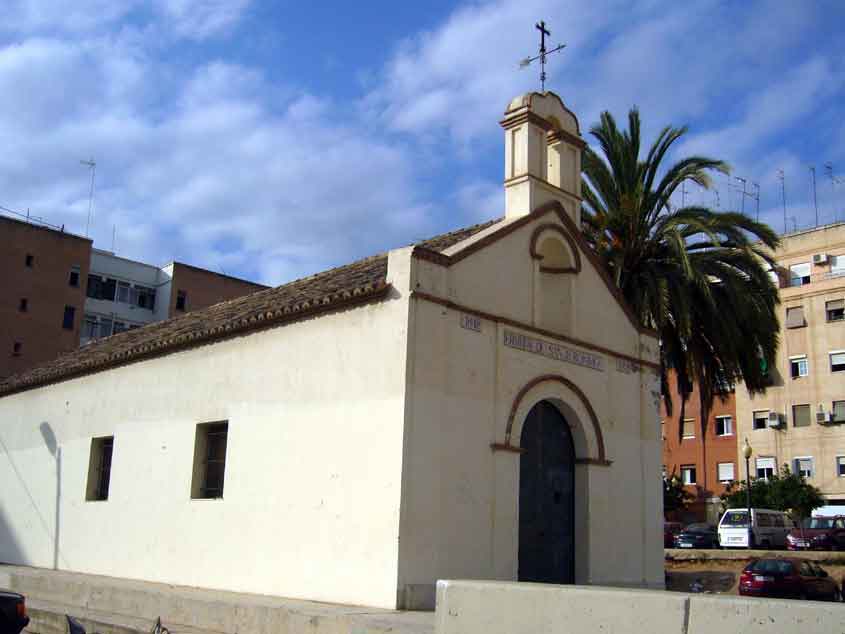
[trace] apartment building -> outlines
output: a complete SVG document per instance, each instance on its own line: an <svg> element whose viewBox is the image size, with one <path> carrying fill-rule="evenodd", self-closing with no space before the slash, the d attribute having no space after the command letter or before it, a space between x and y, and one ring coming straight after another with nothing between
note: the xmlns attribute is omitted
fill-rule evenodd
<svg viewBox="0 0 845 634"><path fill-rule="evenodd" d="M782 236L782 245L775 255L778 268L771 273L777 278L780 288L781 343L774 367L769 368L771 383L765 394L752 396L742 389L736 392L737 462L742 462L738 450L746 437L753 449L751 464L752 477L767 478L785 465L795 472L799 472L820 489L831 505L845 505L845 223L838 223ZM743 464L741 478L745 478Z"/></svg>
<svg viewBox="0 0 845 634"><path fill-rule="evenodd" d="M127 259L110 252L93 248L91 240L64 231L61 227L0 214L0 264L5 274L0 285L4 299L0 304L0 378L23 372L94 340L267 288L259 284L174 261L162 267Z"/></svg>
<svg viewBox="0 0 845 634"><path fill-rule="evenodd" d="M669 372L669 385L674 397L672 417L668 415L665 405L661 404L661 425L663 441L663 477L679 477L692 497L689 507L675 519L685 522L717 522L721 512L720 494L724 493L726 484L741 477L737 460L736 409L735 395L733 391L726 392L713 402L702 435L701 412L697 387L693 392L682 411L675 374Z"/></svg>
<svg viewBox="0 0 845 634"><path fill-rule="evenodd" d="M51 360L60 354L75 349L79 344L82 318L85 302L85 284L88 274L92 240L65 232L62 228L19 220L6 216L0 216L0 266L4 274L0 283L3 298L0 304L0 379Z"/></svg>

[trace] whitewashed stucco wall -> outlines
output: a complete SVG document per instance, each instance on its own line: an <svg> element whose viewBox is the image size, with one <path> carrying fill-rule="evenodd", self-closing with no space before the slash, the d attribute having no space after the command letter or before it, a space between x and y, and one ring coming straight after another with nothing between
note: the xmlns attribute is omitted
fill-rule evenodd
<svg viewBox="0 0 845 634"><path fill-rule="evenodd" d="M56 466L38 428L47 422L58 439L62 454L58 565L63 569L172 583L392 608L396 599L407 311L408 300L395 294L390 300L201 347L0 399L0 561L48 567L53 566L56 501ZM196 424L221 420L229 421L224 499L190 500L190 489ZM115 435L109 500L102 502L84 501L91 437ZM407 255L391 265L392 274L405 275Z"/></svg>

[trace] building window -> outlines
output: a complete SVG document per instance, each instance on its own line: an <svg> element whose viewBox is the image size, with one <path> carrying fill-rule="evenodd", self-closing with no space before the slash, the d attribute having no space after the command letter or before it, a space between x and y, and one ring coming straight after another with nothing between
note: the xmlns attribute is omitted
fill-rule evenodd
<svg viewBox="0 0 845 634"><path fill-rule="evenodd" d="M753 429L756 430L766 429L768 425L769 410L765 410L763 411L755 411L753 414Z"/></svg>
<svg viewBox="0 0 845 634"><path fill-rule="evenodd" d="M21 298L19 304L19 311L22 312L27 312L28 310L28 299L26 298Z"/></svg>
<svg viewBox="0 0 845 634"><path fill-rule="evenodd" d="M136 286L134 290L137 292L137 306L141 308L145 308L149 310L153 310L155 306L155 291L154 289L142 286Z"/></svg>
<svg viewBox="0 0 845 634"><path fill-rule="evenodd" d="M124 282L120 281L122 282L117 282L117 290L116 301L123 303L130 303L130 285L128 282Z"/></svg>
<svg viewBox="0 0 845 634"><path fill-rule="evenodd" d="M108 499L113 450L114 437L92 438L89 460L89 468L86 495L86 501L103 501Z"/></svg>
<svg viewBox="0 0 845 634"><path fill-rule="evenodd" d="M845 477L845 456L837 456L836 461L836 472L838 477Z"/></svg>
<svg viewBox="0 0 845 634"><path fill-rule="evenodd" d="M680 470L681 474L681 479L684 485L696 485L696 469L695 465L682 465Z"/></svg>
<svg viewBox="0 0 845 634"><path fill-rule="evenodd" d="M115 321L113 327L113 333L116 334L126 331L128 329L126 323L119 321Z"/></svg>
<svg viewBox="0 0 845 634"><path fill-rule="evenodd" d="M31 268L34 266L34 255L28 253L25 257L25 266Z"/></svg>
<svg viewBox="0 0 845 634"><path fill-rule="evenodd" d="M804 478L813 478L813 457L798 457L793 460L793 472Z"/></svg>
<svg viewBox="0 0 845 634"><path fill-rule="evenodd" d="M183 290L177 290L176 306L176 310L182 311L186 311L187 292Z"/></svg>
<svg viewBox="0 0 845 634"><path fill-rule="evenodd" d="M733 435L732 424L732 416L716 416L716 436L729 436Z"/></svg>
<svg viewBox="0 0 845 634"><path fill-rule="evenodd" d="M198 499L223 498L223 490L227 444L228 422L205 423L197 425L195 441L194 466L193 470L191 498Z"/></svg>
<svg viewBox="0 0 845 634"><path fill-rule="evenodd" d="M18 357L21 356L22 352L22 343L20 342L13 342L12 356Z"/></svg>
<svg viewBox="0 0 845 634"><path fill-rule="evenodd" d="M730 482L734 480L735 474L734 463L730 462L726 463L717 463L717 473L718 481L722 483Z"/></svg>
<svg viewBox="0 0 845 634"><path fill-rule="evenodd" d="M809 404L802 404L800 405L793 405L792 409L793 421L793 427L802 427L809 426L811 421L811 412Z"/></svg>
<svg viewBox="0 0 845 634"><path fill-rule="evenodd" d="M831 372L836 372L845 371L845 351L834 351L829 353L830 361Z"/></svg>
<svg viewBox="0 0 845 634"><path fill-rule="evenodd" d="M775 475L775 459L772 457L761 457L756 459L756 473L758 479L769 480Z"/></svg>
<svg viewBox="0 0 845 634"><path fill-rule="evenodd" d="M68 280L69 286L74 287L79 287L80 279L80 267L76 265L72 266L70 271Z"/></svg>
<svg viewBox="0 0 845 634"><path fill-rule="evenodd" d="M831 269L829 275L831 277L837 277L845 274L845 255L831 255L829 257L830 265Z"/></svg>
<svg viewBox="0 0 845 634"><path fill-rule="evenodd" d="M695 438L695 419L691 418L683 419L682 426L682 438L686 439L690 439Z"/></svg>
<svg viewBox="0 0 845 634"><path fill-rule="evenodd" d="M806 355L800 355L798 356L793 356L789 358L790 366L790 376L794 379L808 376L808 363Z"/></svg>
<svg viewBox="0 0 845 634"><path fill-rule="evenodd" d="M839 321L845 319L845 299L839 299L826 302L826 313L828 322Z"/></svg>
<svg viewBox="0 0 845 634"><path fill-rule="evenodd" d="M71 306L65 306L64 310L63 323L63 329L73 330L74 326L75 311L75 307Z"/></svg>
<svg viewBox="0 0 845 634"><path fill-rule="evenodd" d="M832 420L835 422L845 422L845 401L839 400L841 401L833 401L832 406Z"/></svg>
<svg viewBox="0 0 845 634"><path fill-rule="evenodd" d="M110 278L103 278L98 275L88 275L88 284L86 293L88 298L111 301L115 301L115 296L117 281Z"/></svg>
<svg viewBox="0 0 845 634"><path fill-rule="evenodd" d="M786 328L801 328L806 326L803 306L798 306L794 307L790 307L786 309Z"/></svg>
<svg viewBox="0 0 845 634"><path fill-rule="evenodd" d="M790 286L802 286L810 283L811 279L811 265L808 261L807 263L796 264L789 267L790 273Z"/></svg>

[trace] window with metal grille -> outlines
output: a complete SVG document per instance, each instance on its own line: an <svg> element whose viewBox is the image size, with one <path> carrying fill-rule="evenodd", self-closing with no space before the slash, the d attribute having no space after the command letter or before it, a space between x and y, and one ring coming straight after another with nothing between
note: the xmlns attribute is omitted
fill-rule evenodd
<svg viewBox="0 0 845 634"><path fill-rule="evenodd" d="M191 494L192 499L205 499L222 498L224 486L228 428L228 421L197 424L195 443L194 463Z"/></svg>
<svg viewBox="0 0 845 634"><path fill-rule="evenodd" d="M91 444L88 478L86 496L86 501L103 501L108 499L114 440L113 436L93 438Z"/></svg>

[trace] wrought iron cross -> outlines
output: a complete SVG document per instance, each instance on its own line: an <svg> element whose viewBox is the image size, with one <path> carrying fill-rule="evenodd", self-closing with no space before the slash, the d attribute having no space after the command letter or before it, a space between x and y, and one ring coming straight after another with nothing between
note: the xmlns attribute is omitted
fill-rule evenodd
<svg viewBox="0 0 845 634"><path fill-rule="evenodd" d="M535 56L526 58L520 61L520 68L526 67L536 60L540 60L541 70L540 76L541 86L541 90L544 91L545 87L546 74L545 69L547 55L561 50L567 46L564 44L560 44L552 50L546 51L545 37L551 35L544 21L541 21L535 25L536 29L540 31L540 39L539 54Z"/></svg>

